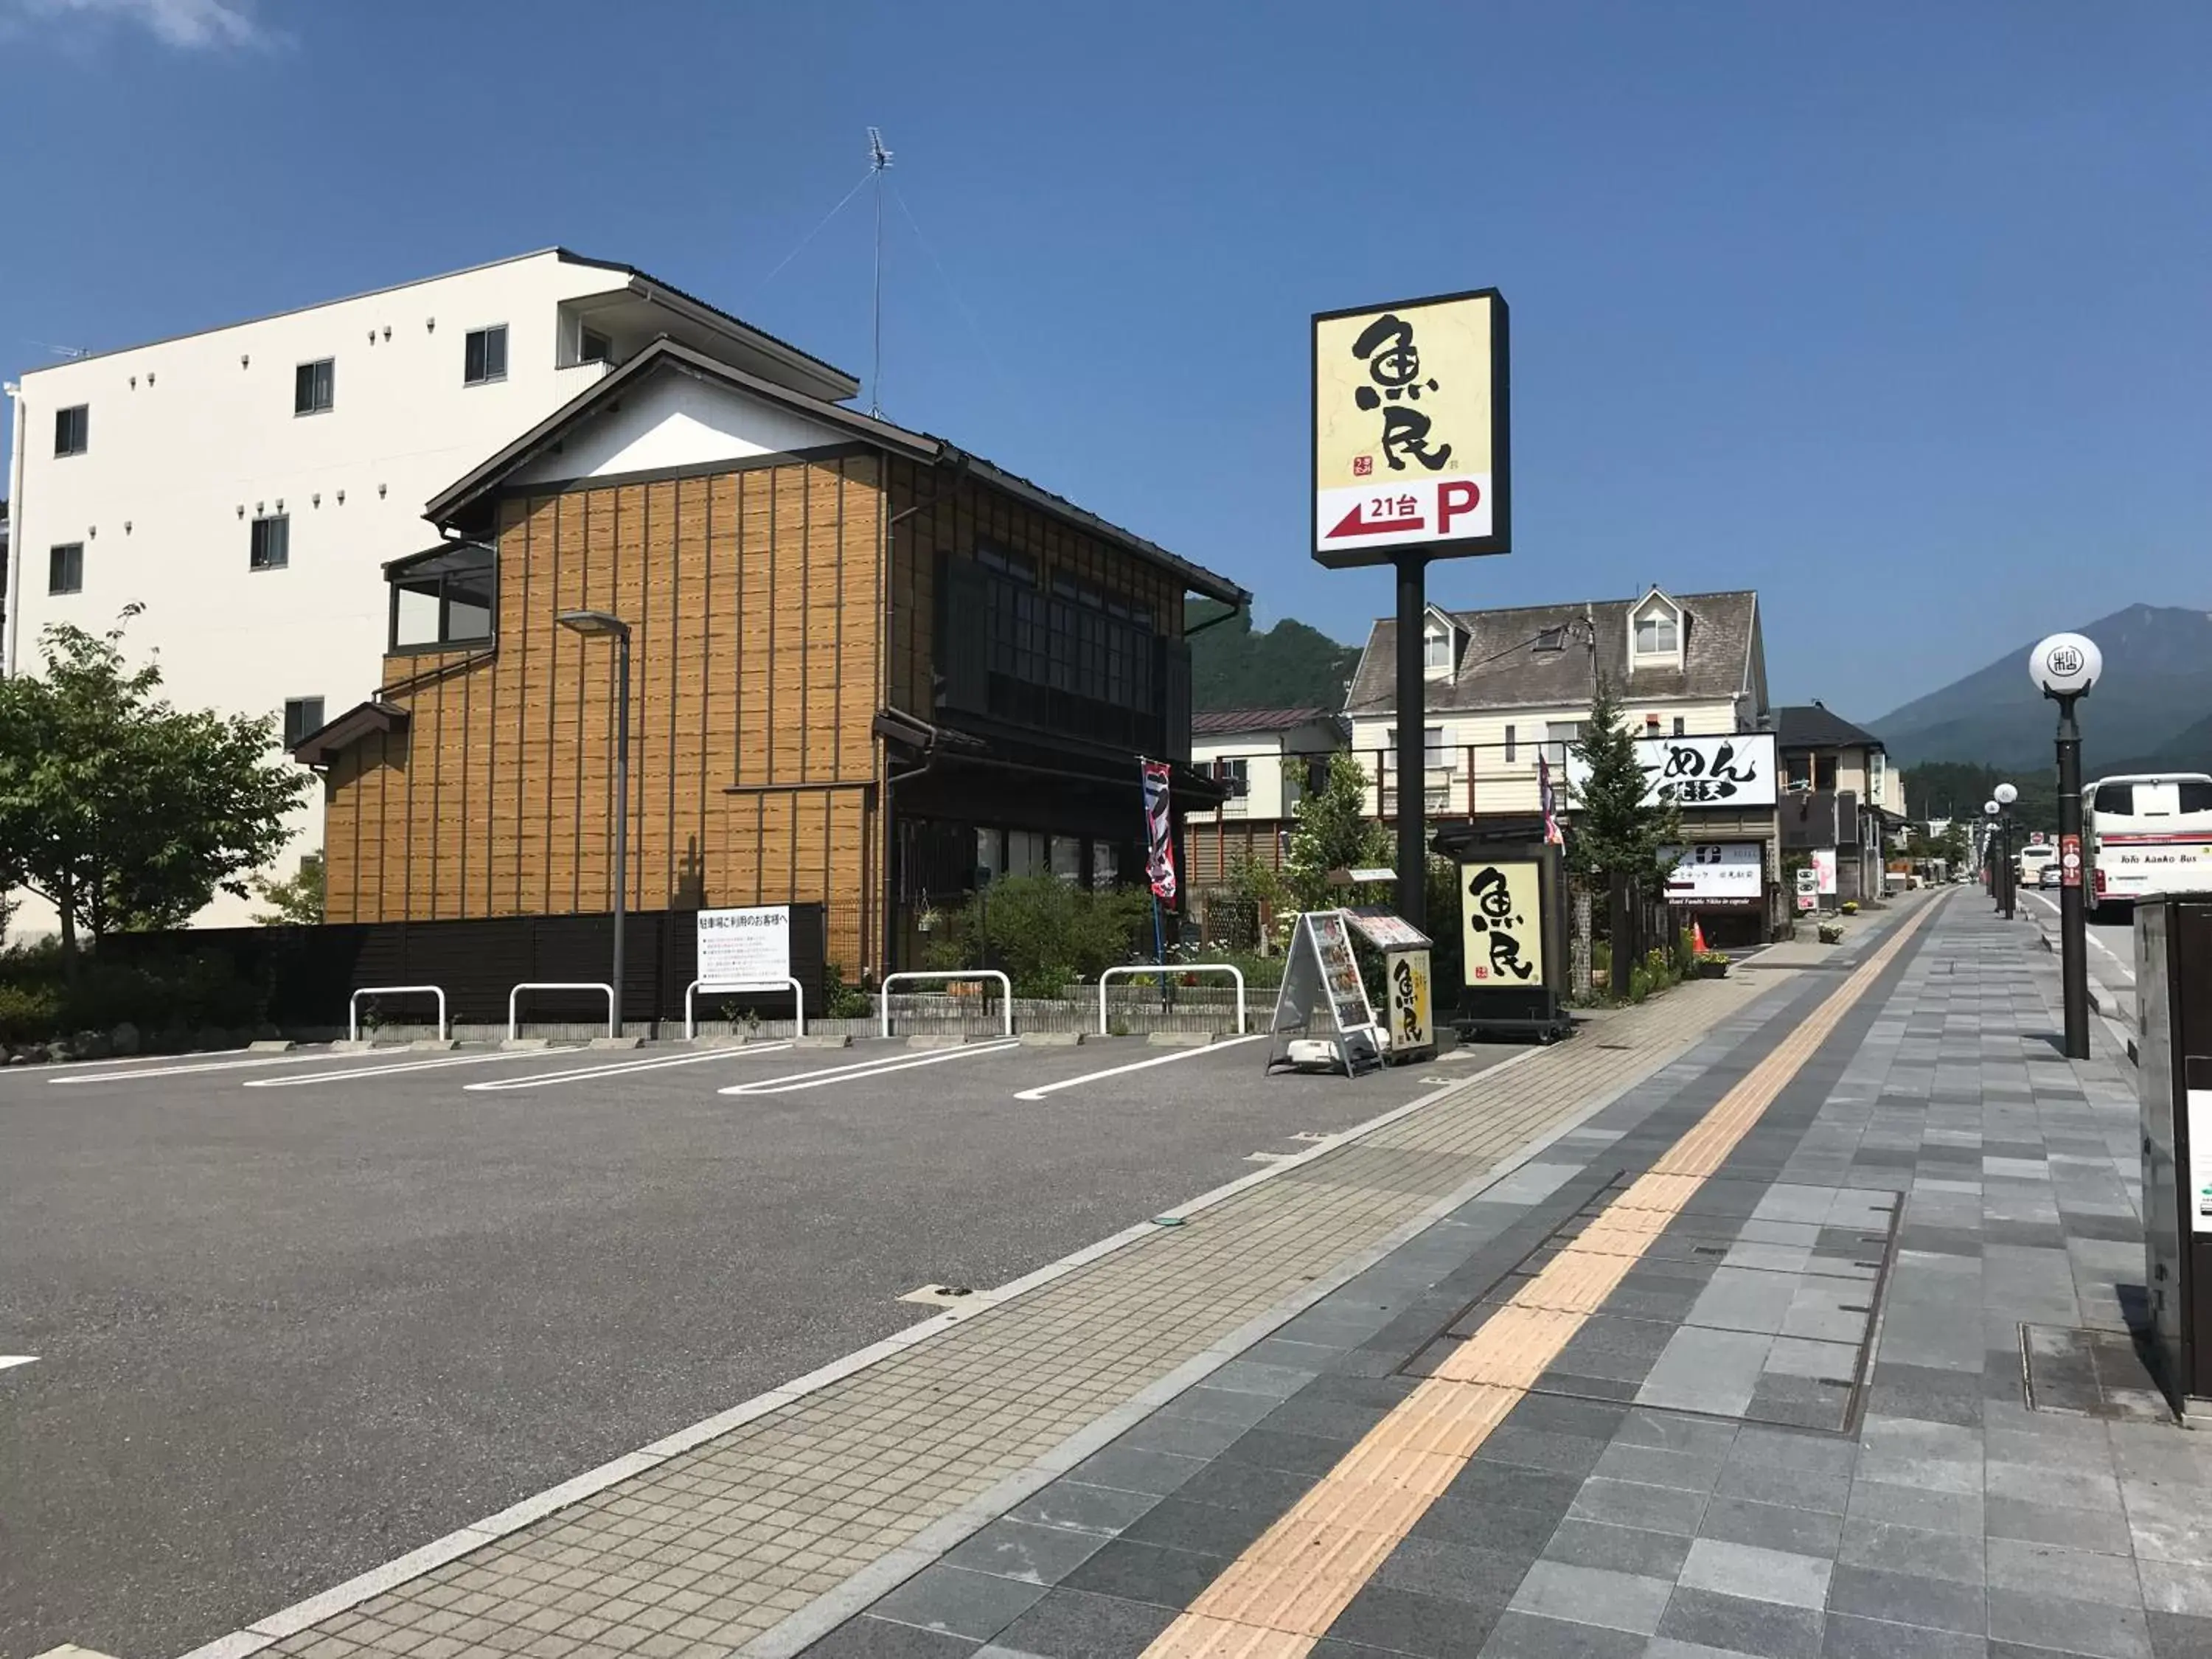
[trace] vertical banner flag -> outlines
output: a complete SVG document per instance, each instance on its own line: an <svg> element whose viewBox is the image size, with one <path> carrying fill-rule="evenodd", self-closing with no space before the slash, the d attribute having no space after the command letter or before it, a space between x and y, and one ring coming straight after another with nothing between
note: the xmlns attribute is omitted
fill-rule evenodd
<svg viewBox="0 0 2212 1659"><path fill-rule="evenodd" d="M1547 757L1540 754L1538 759L1540 799L1545 844L1563 845L1563 836L1558 821L1556 796Z"/></svg>
<svg viewBox="0 0 2212 1659"><path fill-rule="evenodd" d="M1170 796L1170 768L1165 762L1139 761L1146 826L1146 870L1154 897L1170 903L1176 896L1176 875L1172 840Z"/></svg>

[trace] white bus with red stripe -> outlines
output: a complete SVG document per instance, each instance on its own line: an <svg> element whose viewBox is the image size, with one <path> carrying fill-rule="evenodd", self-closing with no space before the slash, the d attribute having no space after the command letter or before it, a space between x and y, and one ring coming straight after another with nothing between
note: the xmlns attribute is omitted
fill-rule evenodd
<svg viewBox="0 0 2212 1659"><path fill-rule="evenodd" d="M2212 775L2190 773L2116 775L2098 780L2085 791L2093 907L2103 916L2142 899L2174 892L2212 891Z"/></svg>

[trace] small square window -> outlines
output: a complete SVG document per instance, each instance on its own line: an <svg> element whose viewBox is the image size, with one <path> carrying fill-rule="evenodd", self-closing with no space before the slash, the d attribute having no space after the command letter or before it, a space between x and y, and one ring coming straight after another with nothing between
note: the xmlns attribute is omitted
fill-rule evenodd
<svg viewBox="0 0 2212 1659"><path fill-rule="evenodd" d="M1425 632L1424 641L1424 666L1428 671L1448 670L1451 665L1451 641L1449 632L1440 628L1431 628Z"/></svg>
<svg viewBox="0 0 2212 1659"><path fill-rule="evenodd" d="M477 385L503 380L507 376L507 331L505 324L469 331L465 342L465 385Z"/></svg>
<svg viewBox="0 0 2212 1659"><path fill-rule="evenodd" d="M1653 612L1637 618L1635 635L1635 652L1640 655L1672 654L1677 648L1678 632L1674 618L1663 613Z"/></svg>
<svg viewBox="0 0 2212 1659"><path fill-rule="evenodd" d="M76 594L82 591L83 574L83 545L81 542L51 546L49 559L49 594Z"/></svg>
<svg viewBox="0 0 2212 1659"><path fill-rule="evenodd" d="M298 364L295 372L295 416L329 411L334 405L334 358Z"/></svg>
<svg viewBox="0 0 2212 1659"><path fill-rule="evenodd" d="M578 359L579 363L596 362L611 363L613 360L613 349L610 337L586 326L580 328Z"/></svg>
<svg viewBox="0 0 2212 1659"><path fill-rule="evenodd" d="M250 568L256 570L285 568L289 564L289 515L281 514L258 518L252 521L250 550Z"/></svg>
<svg viewBox="0 0 2212 1659"><path fill-rule="evenodd" d="M79 404L58 410L56 415L54 453L58 458L84 454L88 449L88 405Z"/></svg>
<svg viewBox="0 0 2212 1659"><path fill-rule="evenodd" d="M283 744L288 750L298 744L303 738L320 729L325 723L325 700L320 696L287 699L283 710Z"/></svg>
<svg viewBox="0 0 2212 1659"><path fill-rule="evenodd" d="M1686 727L1685 717L1678 715L1672 719L1672 734L1675 736L1685 736Z"/></svg>

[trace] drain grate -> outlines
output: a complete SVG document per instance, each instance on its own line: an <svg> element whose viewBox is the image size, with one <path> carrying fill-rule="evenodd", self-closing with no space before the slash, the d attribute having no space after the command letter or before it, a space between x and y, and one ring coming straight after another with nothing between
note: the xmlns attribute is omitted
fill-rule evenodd
<svg viewBox="0 0 2212 1659"><path fill-rule="evenodd" d="M1720 1177L1707 1181L1597 1310L1584 1317L1534 1391L1838 1432L1855 1428L1866 1383L1872 1334L1893 1255L1901 1195L1893 1191L1802 1186ZM1425 1343L1401 1370L1407 1375L1428 1375L1612 1204L1630 1183L1625 1172L1569 1218Z"/></svg>
<svg viewBox="0 0 2212 1659"><path fill-rule="evenodd" d="M2023 1324L2021 1328L2025 1402L2031 1410L2113 1420L2172 1422L2172 1414L2132 1336L2125 1332Z"/></svg>

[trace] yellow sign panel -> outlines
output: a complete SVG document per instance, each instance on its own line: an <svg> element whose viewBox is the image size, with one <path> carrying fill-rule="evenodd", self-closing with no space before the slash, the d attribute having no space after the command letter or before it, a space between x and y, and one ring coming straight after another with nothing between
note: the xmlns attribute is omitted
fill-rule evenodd
<svg viewBox="0 0 2212 1659"><path fill-rule="evenodd" d="M1394 1051L1407 1052L1434 1048L1436 1041L1433 1022L1431 951L1425 948L1392 952L1386 959L1390 1042Z"/></svg>
<svg viewBox="0 0 2212 1659"><path fill-rule="evenodd" d="M1467 986L1478 988L1540 988L1544 983L1540 866L1536 861L1496 861L1462 866L1464 976Z"/></svg>
<svg viewBox="0 0 2212 1659"><path fill-rule="evenodd" d="M1507 464L1506 305L1494 289L1318 315L1313 319L1314 556L1331 568L1386 562L1407 548L1432 556L1502 553L1510 550L1510 470Z"/></svg>

